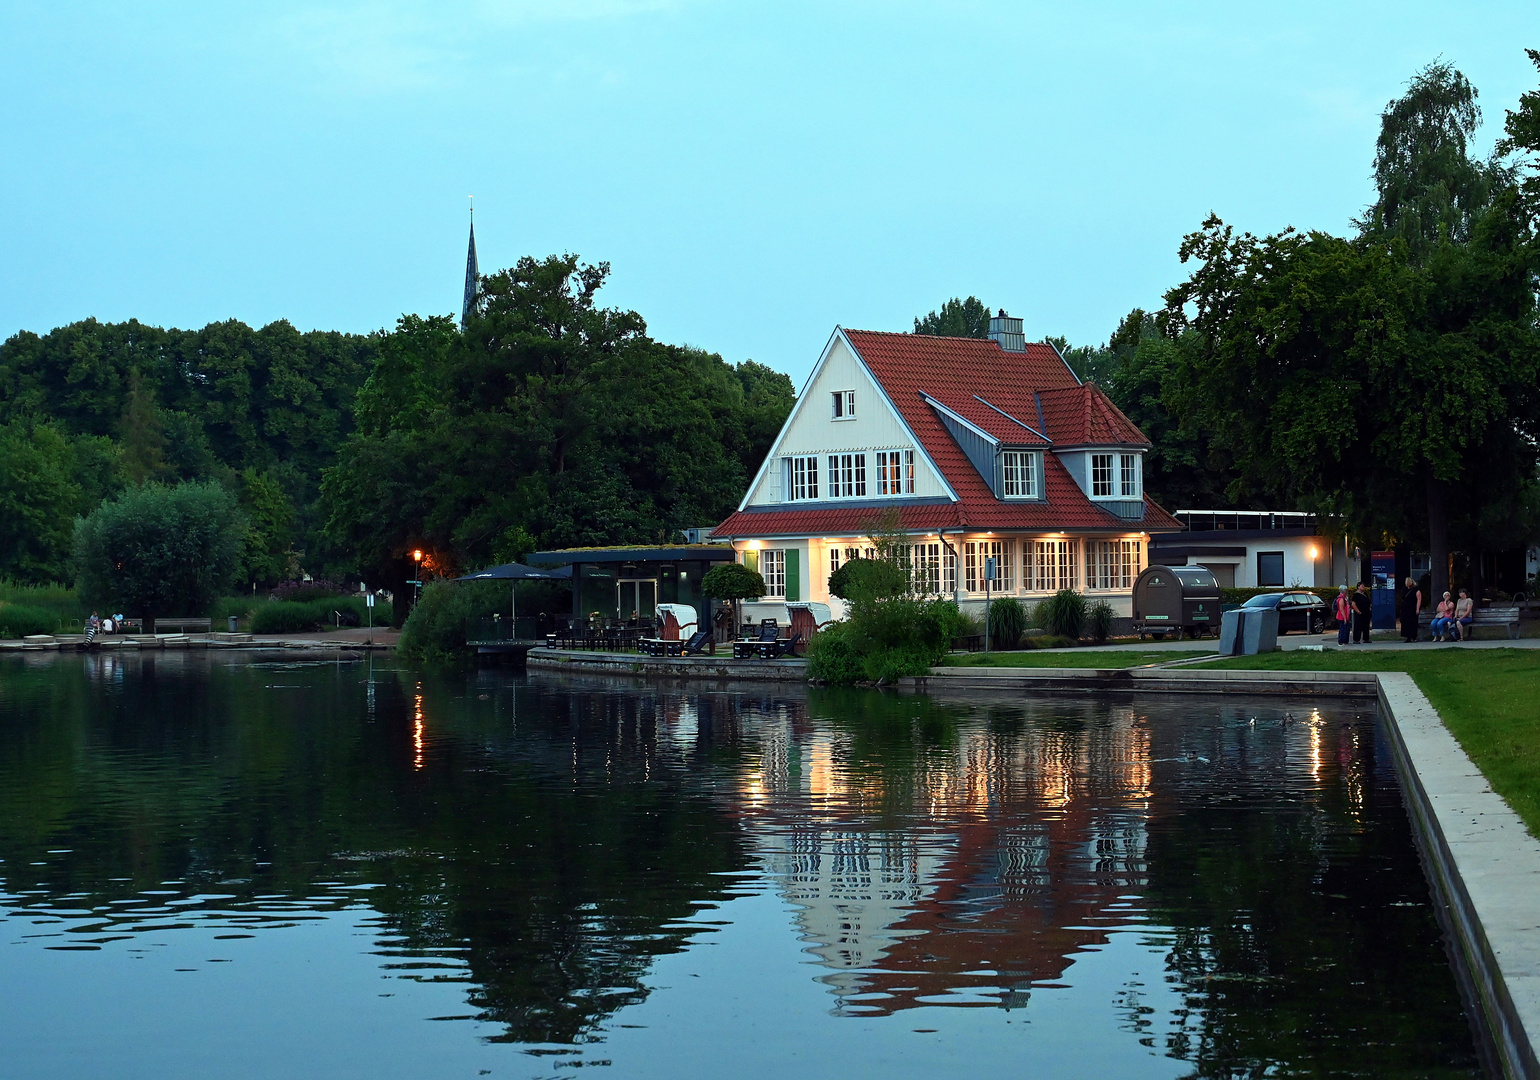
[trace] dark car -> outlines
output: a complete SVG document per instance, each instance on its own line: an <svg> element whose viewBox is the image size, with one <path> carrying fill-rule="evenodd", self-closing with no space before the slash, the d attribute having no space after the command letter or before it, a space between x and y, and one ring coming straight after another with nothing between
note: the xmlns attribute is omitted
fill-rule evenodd
<svg viewBox="0 0 1540 1080"><path fill-rule="evenodd" d="M1296 630L1309 634L1319 634L1324 630L1327 620L1327 603L1316 594L1304 591L1288 591L1255 595L1244 603L1244 608L1276 608L1279 614L1278 632L1281 634Z"/></svg>

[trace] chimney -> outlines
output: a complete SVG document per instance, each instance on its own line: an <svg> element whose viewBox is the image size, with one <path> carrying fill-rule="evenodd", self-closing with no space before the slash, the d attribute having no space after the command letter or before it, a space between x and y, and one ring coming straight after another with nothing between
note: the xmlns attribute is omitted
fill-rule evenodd
<svg viewBox="0 0 1540 1080"><path fill-rule="evenodd" d="M1004 350L1014 352L1024 352L1026 343L1023 331L1023 319L1009 317L1003 307L997 316L993 316L990 320L988 336Z"/></svg>

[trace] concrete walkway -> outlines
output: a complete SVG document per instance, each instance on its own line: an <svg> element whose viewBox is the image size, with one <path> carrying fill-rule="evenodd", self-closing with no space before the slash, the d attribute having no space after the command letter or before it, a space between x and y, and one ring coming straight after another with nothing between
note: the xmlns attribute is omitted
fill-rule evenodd
<svg viewBox="0 0 1540 1080"><path fill-rule="evenodd" d="M1287 634L1277 638L1280 651L1292 651L1300 649L1331 651L1393 651L1518 648L1525 649L1540 649L1540 637L1512 639L1504 637L1453 643L1422 641L1408 644L1392 631L1383 631L1368 644L1338 646L1335 632L1322 635ZM1217 638L1206 638L1193 641L1155 641L1110 643L1103 645L1086 645L1075 647L1074 652L1192 652L1217 651Z"/></svg>

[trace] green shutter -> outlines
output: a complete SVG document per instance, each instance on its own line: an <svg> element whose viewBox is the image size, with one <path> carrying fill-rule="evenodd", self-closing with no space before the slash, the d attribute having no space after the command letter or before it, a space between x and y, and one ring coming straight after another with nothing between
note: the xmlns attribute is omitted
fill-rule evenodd
<svg viewBox="0 0 1540 1080"><path fill-rule="evenodd" d="M785 573L785 600L790 601L800 601L799 551L795 549L786 549L784 553Z"/></svg>
<svg viewBox="0 0 1540 1080"><path fill-rule="evenodd" d="M757 550L751 550L743 552L743 565L753 571L758 572L758 554Z"/></svg>

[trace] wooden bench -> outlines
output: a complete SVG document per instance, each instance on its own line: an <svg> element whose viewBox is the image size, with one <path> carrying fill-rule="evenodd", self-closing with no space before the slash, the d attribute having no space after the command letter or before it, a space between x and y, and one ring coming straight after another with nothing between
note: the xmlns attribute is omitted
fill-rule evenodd
<svg viewBox="0 0 1540 1080"><path fill-rule="evenodd" d="M1504 627L1510 639L1518 639L1520 635L1520 609L1516 606L1490 606L1475 609L1470 626L1461 628L1464 632L1486 627ZM1419 614L1419 639L1424 631L1429 631L1433 616L1432 612L1425 610Z"/></svg>
<svg viewBox="0 0 1540 1080"><path fill-rule="evenodd" d="M162 633L171 632L172 628L181 633L194 632L200 632L207 633L211 631L212 622L210 618L158 618L154 619L154 629L156 633Z"/></svg>

